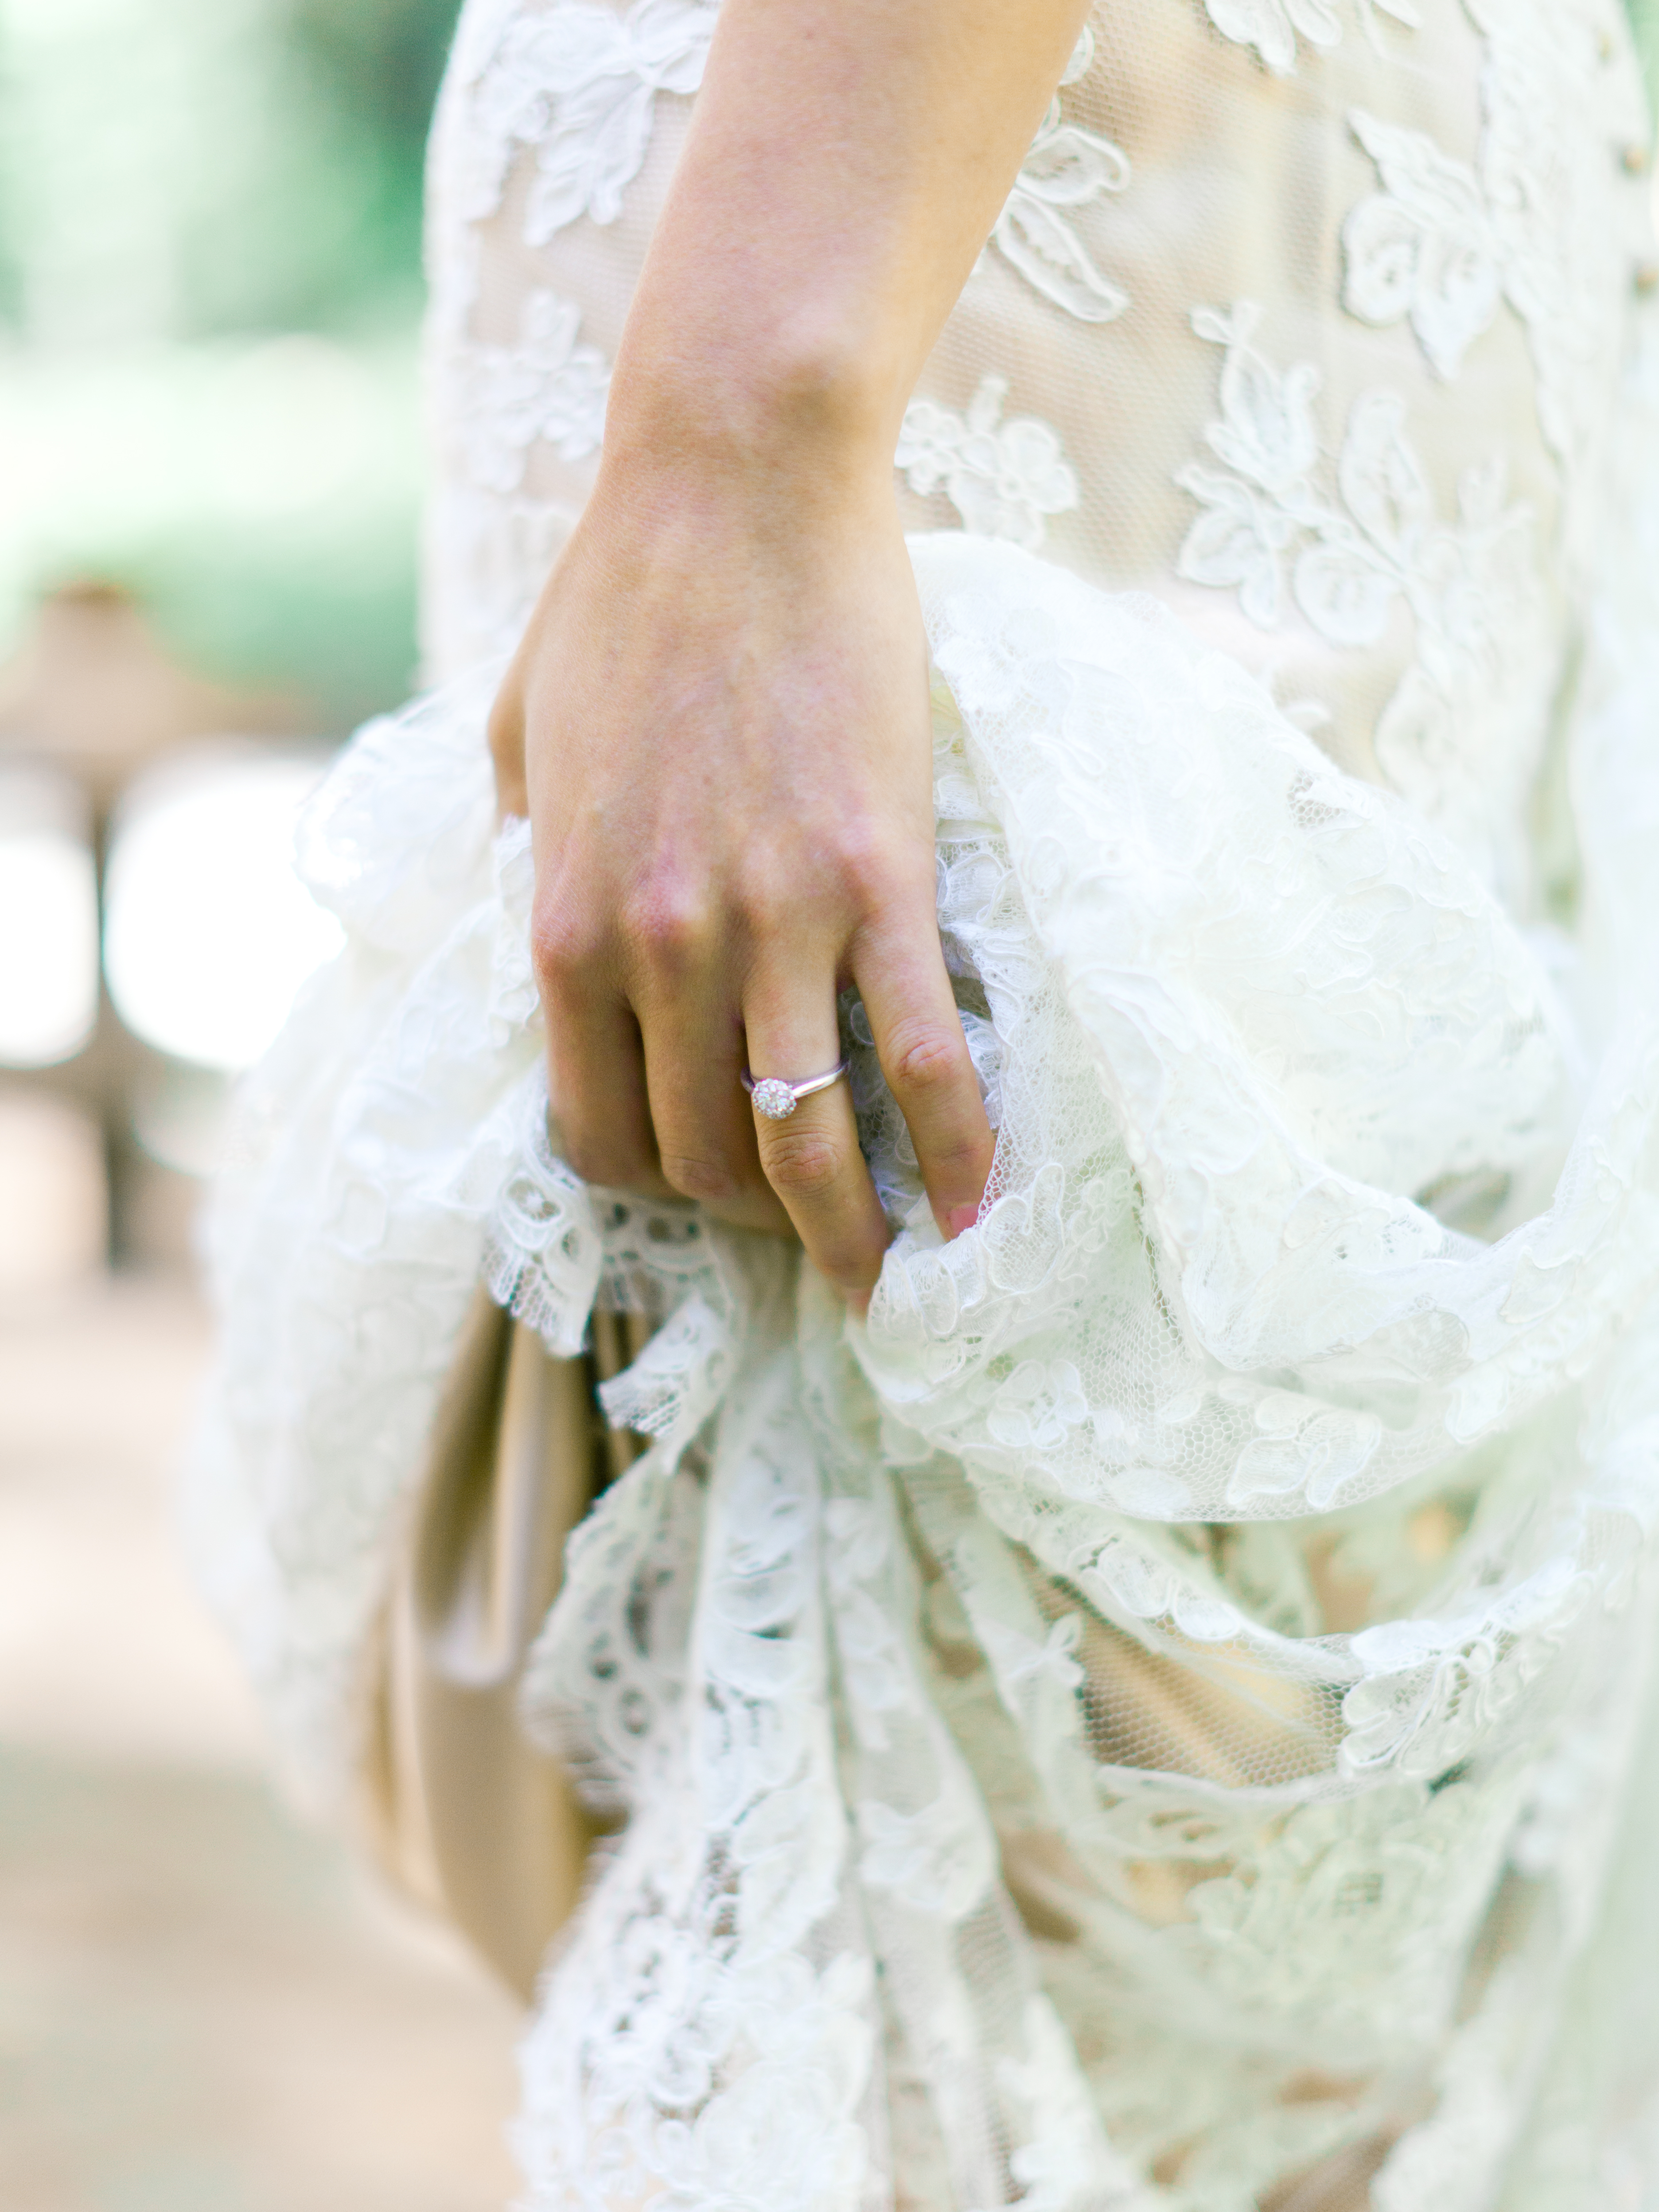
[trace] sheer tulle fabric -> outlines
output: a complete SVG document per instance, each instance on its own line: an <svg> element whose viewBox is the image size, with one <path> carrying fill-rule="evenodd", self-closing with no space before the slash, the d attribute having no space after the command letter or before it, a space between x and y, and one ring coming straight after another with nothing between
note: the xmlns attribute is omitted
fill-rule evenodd
<svg viewBox="0 0 1659 2212"><path fill-rule="evenodd" d="M436 139L434 350L445 476L432 537L438 655L465 672L355 742L309 816L301 864L349 939L248 1090L215 1235L227 1334L192 1486L198 1550L303 1780L327 1801L357 1758L362 1663L423 1430L478 1275L560 1353L576 1351L596 1303L660 1322L606 1410L653 1443L585 1522L523 1686L524 1721L615 1825L526 2040L520 2145L534 2207L1269 2211L1580 2212L1642 2203L1656 2185L1652 1631L1659 1481L1659 632L1650 599L1659 504L1627 151L1642 127L1622 26L1599 7L1431 8L1424 21L1267 5L1097 19L912 410L897 459L907 499L951 501L967 528L911 539L933 654L940 927L998 1145L978 1225L941 1246L855 1000L842 1006L862 1134L896 1235L866 1327L854 1324L783 1248L575 1180L549 1129L528 947L528 832L495 829L483 721L499 661L602 429L605 364L712 25L689 0L468 9Z"/></svg>

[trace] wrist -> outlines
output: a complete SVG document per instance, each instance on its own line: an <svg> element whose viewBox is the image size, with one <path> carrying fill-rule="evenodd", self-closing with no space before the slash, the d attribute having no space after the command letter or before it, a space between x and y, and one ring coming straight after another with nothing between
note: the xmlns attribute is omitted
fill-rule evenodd
<svg viewBox="0 0 1659 2212"><path fill-rule="evenodd" d="M606 415L604 464L608 475L671 472L692 483L704 479L731 490L812 484L849 488L888 482L908 383L879 336L854 331L823 312L759 319L706 313L666 319L669 334L659 338L657 317L647 314L632 319L617 360Z"/></svg>

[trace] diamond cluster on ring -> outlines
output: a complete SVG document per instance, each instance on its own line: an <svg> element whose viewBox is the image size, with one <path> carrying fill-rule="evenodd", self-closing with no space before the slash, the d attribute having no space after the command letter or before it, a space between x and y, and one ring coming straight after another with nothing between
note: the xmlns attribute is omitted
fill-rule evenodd
<svg viewBox="0 0 1659 2212"><path fill-rule="evenodd" d="M765 1117L775 1121L787 1118L795 1111L798 1103L793 1085L781 1079L764 1079L755 1083L752 1092L752 1101L755 1109Z"/></svg>

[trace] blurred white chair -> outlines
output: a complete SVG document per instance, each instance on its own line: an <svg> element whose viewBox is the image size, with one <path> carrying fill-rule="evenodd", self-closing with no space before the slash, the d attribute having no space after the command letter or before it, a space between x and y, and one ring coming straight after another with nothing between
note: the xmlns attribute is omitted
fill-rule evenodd
<svg viewBox="0 0 1659 2212"><path fill-rule="evenodd" d="M134 1102L136 1133L152 1156L192 1174L211 1166L225 1080L254 1061L276 1034L301 983L341 942L337 923L316 905L294 874L291 851L295 814L326 764L320 755L270 750L229 740L199 746L144 772L127 790L113 817L105 878L104 970L112 1002L125 1026L170 1064Z"/></svg>
<svg viewBox="0 0 1659 2212"><path fill-rule="evenodd" d="M36 763L14 761L0 765L0 1066L24 1070L54 1066L71 1057L88 1043L95 1024L98 1002L98 901L88 805L76 781L59 769Z"/></svg>

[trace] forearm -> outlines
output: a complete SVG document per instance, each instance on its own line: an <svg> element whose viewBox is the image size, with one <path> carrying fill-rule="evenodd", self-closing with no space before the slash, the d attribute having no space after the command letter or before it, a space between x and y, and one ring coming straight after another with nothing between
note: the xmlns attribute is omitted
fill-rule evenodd
<svg viewBox="0 0 1659 2212"><path fill-rule="evenodd" d="M738 1079L823 1073L838 1058L837 992L857 988L940 1233L954 1237L977 1218L994 1144L938 933L927 635L892 489L893 449L913 385L995 220L1076 41L1089 0L725 0L696 111L617 353L595 491L551 574L491 720L502 804L531 815L537 860L534 957L548 1025L551 1091L566 1158L593 1183L691 1196L748 1227L793 1223L816 1267L860 1304L877 1279L888 1234L844 1085L814 1092L787 1121L757 1121Z"/></svg>
<svg viewBox="0 0 1659 2212"><path fill-rule="evenodd" d="M801 455L870 456L885 468L913 384L992 227L1087 15L1089 0L726 0L689 138L641 281L617 361L605 441L610 470L710 461L722 471L792 468Z"/></svg>

